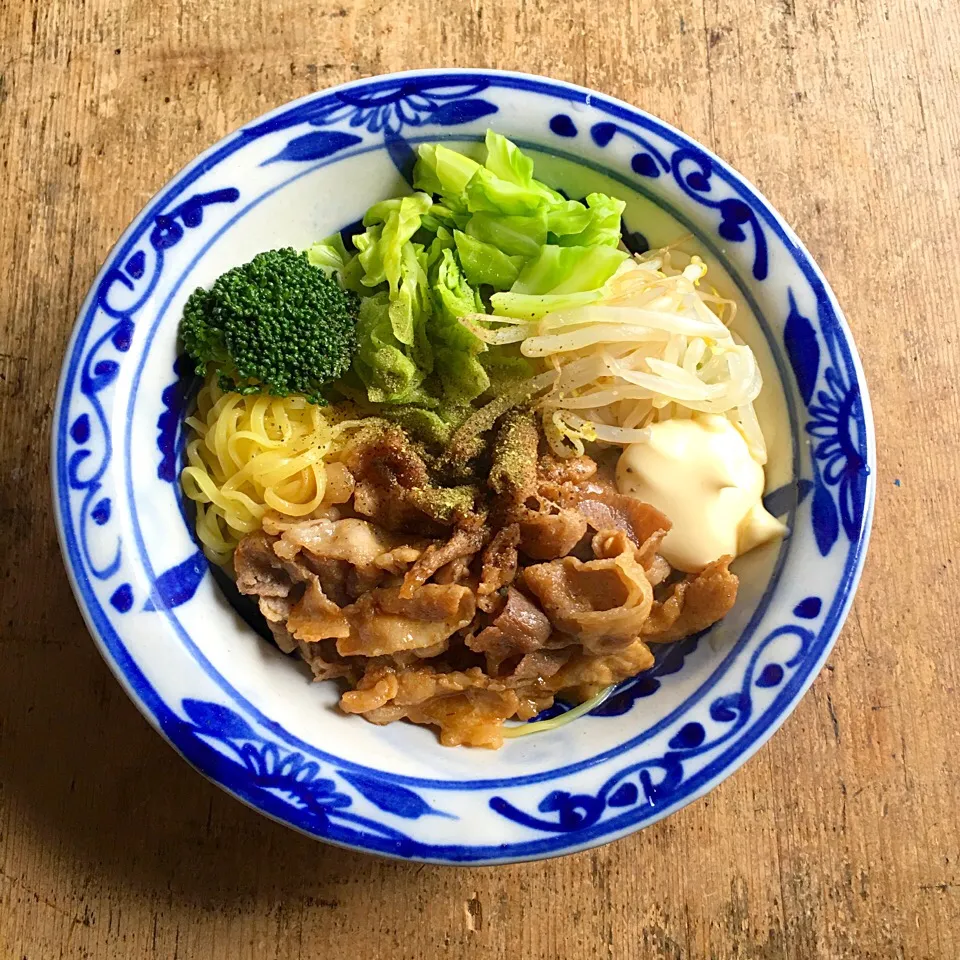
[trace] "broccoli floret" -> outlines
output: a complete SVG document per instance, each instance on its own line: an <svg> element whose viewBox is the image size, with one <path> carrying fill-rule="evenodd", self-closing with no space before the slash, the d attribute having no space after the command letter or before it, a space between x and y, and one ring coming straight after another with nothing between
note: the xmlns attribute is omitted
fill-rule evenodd
<svg viewBox="0 0 960 960"><path fill-rule="evenodd" d="M287 248L260 253L251 261L220 275L210 290L198 289L187 300L180 326L180 336L187 353L196 363L197 374L204 375L212 365L221 388L245 394L262 392L281 397L300 393L313 403L324 403L324 389L348 371L357 345L355 328L360 299L309 261L306 254Z"/></svg>

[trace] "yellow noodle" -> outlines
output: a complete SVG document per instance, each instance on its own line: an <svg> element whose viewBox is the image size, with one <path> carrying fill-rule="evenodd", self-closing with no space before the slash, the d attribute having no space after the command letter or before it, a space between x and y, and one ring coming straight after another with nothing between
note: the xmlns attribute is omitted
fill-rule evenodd
<svg viewBox="0 0 960 960"><path fill-rule="evenodd" d="M207 556L216 563L227 564L242 536L259 528L265 511L269 508L290 517L307 516L321 505L327 487L323 460L344 426L334 427L322 409L300 397L279 398L260 395L245 396L221 391L214 380L208 380L198 394L196 412L184 420L191 434L185 449L187 465L180 476L185 495L197 504L196 532Z"/></svg>
<svg viewBox="0 0 960 960"><path fill-rule="evenodd" d="M253 404L250 410L250 417L251 431L257 434L264 435L268 432L265 423L265 416L271 404L270 398L265 396L259 396Z"/></svg>

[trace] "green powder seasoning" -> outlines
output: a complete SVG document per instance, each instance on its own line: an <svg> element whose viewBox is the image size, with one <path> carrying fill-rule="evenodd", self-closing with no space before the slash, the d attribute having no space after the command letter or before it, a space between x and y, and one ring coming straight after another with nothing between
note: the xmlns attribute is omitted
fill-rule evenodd
<svg viewBox="0 0 960 960"><path fill-rule="evenodd" d="M503 495L531 491L536 488L536 467L539 435L534 413L530 409L514 410L506 415L494 442L492 464L489 482L492 489L498 494Z"/></svg>
<svg viewBox="0 0 960 960"><path fill-rule="evenodd" d="M441 523L452 522L459 516L466 516L473 512L479 489L474 485L463 485L455 487L430 487L410 489L407 493L408 501Z"/></svg>

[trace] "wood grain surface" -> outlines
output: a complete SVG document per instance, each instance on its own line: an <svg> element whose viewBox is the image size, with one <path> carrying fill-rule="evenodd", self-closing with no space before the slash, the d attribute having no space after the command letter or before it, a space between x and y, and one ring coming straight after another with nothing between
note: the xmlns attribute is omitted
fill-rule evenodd
<svg viewBox="0 0 960 960"><path fill-rule="evenodd" d="M956 253L960 224L960 5L954 0L705 0L652 3L631 0L0 0L0 741L0 959L144 958L221 960L462 957L519 958L946 958L960 957L958 626L960 283ZM581 855L513 868L451 869L388 862L323 846L263 819L200 778L149 728L104 666L81 621L60 562L48 492L47 438L60 360L81 300L114 239L153 193L199 150L268 108L331 84L386 71L437 65L512 67L582 83L644 107L712 147L757 184L802 236L827 274L851 322L871 386L879 449L878 500L872 545L854 609L826 668L779 734L710 796L627 840Z"/></svg>

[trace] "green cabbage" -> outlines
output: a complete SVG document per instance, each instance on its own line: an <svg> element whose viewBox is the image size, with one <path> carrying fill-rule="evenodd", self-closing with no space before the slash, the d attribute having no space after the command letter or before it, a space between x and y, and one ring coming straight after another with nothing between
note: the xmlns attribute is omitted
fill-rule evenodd
<svg viewBox="0 0 960 960"><path fill-rule="evenodd" d="M366 298L362 301L357 324L358 349L354 359L354 368L367 388L369 400L375 403L409 403L422 398L421 384L424 378L424 371L405 351L403 345L394 334L389 314L390 302L386 291Z"/></svg>
<svg viewBox="0 0 960 960"><path fill-rule="evenodd" d="M551 207L547 213L547 227L550 234L560 237L567 235L577 235L586 229L591 223L591 213L581 202L571 200Z"/></svg>
<svg viewBox="0 0 960 960"><path fill-rule="evenodd" d="M551 312L586 305L600 299L604 293L603 288L577 293L550 295L523 294L510 292L494 294L491 298L491 305L495 314L516 319L537 320Z"/></svg>
<svg viewBox="0 0 960 960"><path fill-rule="evenodd" d="M605 246L582 247L545 245L537 258L526 265L511 288L511 293L524 294L557 294L578 293L601 287L614 273L623 261L628 258L628 254L618 249Z"/></svg>
<svg viewBox="0 0 960 960"><path fill-rule="evenodd" d="M479 361L489 377L492 391L496 394L502 393L531 378L536 372L530 361L519 354L518 345L513 345L508 347L498 347L480 355Z"/></svg>
<svg viewBox="0 0 960 960"><path fill-rule="evenodd" d="M360 257L364 267L366 285L373 287L385 281L389 284L391 300L398 295L404 244L409 241L420 227L422 215L429 211L432 204L430 196L424 193L417 193L410 196L383 201L370 208L364 218L365 234L355 237L354 243L361 252Z"/></svg>
<svg viewBox="0 0 960 960"><path fill-rule="evenodd" d="M321 241L314 243L307 251L309 261L329 275L342 272L351 257L346 248L340 233L335 233Z"/></svg>
<svg viewBox="0 0 960 960"><path fill-rule="evenodd" d="M528 216L534 214L548 201L537 190L498 177L487 169L480 167L467 185L465 193L467 211L473 212L484 211L517 216Z"/></svg>
<svg viewBox="0 0 960 960"><path fill-rule="evenodd" d="M414 188L430 194L438 194L445 197L458 198L462 196L471 178L480 167L477 162L440 144L422 144L419 149L419 158L414 169Z"/></svg>
<svg viewBox="0 0 960 960"><path fill-rule="evenodd" d="M441 227L450 230L463 228L470 219L470 215L465 212L465 208L456 212L443 203L438 202L433 204L429 212L421 217L421 228L429 233L436 233Z"/></svg>
<svg viewBox="0 0 960 960"><path fill-rule="evenodd" d="M427 251L426 263L428 269L438 262L441 257L444 250L451 249L455 249L455 245L453 233L443 225L439 225Z"/></svg>
<svg viewBox="0 0 960 960"><path fill-rule="evenodd" d="M353 255L337 234L310 248L309 261L329 273L336 272L344 286L364 294L357 329L359 344L348 389L365 389L366 399L387 415L400 417L421 433L438 441L468 414L471 401L502 391L508 383L529 378L533 370L514 345L489 348L459 321L464 314L486 312L479 290L493 288L490 304L499 315L533 320L548 312L596 301L629 255L618 249L623 201L593 192L584 201L570 200L534 177L534 160L504 136L487 131L486 158L482 164L441 144L420 145L414 172L415 194L388 199L372 206L363 219L364 231L353 238Z"/></svg>
<svg viewBox="0 0 960 960"><path fill-rule="evenodd" d="M538 255L541 247L547 242L547 211L542 209L530 216L516 216L500 215L489 212L478 212L472 215L465 225L465 233L472 238L497 247L505 254L531 259Z"/></svg>
<svg viewBox="0 0 960 960"><path fill-rule="evenodd" d="M508 290L517 279L524 264L523 258L509 256L494 245L476 239L458 230L454 235L457 251L465 274L470 283L477 285L490 285L496 290Z"/></svg>
<svg viewBox="0 0 960 960"><path fill-rule="evenodd" d="M366 288L375 287L385 282L386 278L379 243L383 228L382 223L367 227L364 233L355 235L353 239L353 243L358 252L357 260L362 270L362 283Z"/></svg>
<svg viewBox="0 0 960 960"><path fill-rule="evenodd" d="M632 263L625 252L609 246L577 247L565 247L546 245L542 249L539 257L527 265L509 291L494 294L490 299L494 313L512 318L532 320L540 318L550 312L585 305L600 299L606 292L605 286L619 271Z"/></svg>
<svg viewBox="0 0 960 960"><path fill-rule="evenodd" d="M412 347L417 345L416 335L417 329L423 327L431 310L430 296L427 279L427 257L421 245L408 242L401 247L400 277L396 292L391 288L390 295L389 316L394 334L401 343Z"/></svg>
<svg viewBox="0 0 960 960"><path fill-rule="evenodd" d="M541 197L542 201L548 204L552 204L564 202L562 195L541 182L533 178L534 161L523 154L518 147L506 138L488 129L485 139L487 157L484 166L493 176L528 190Z"/></svg>
<svg viewBox="0 0 960 960"><path fill-rule="evenodd" d="M559 236L558 243L562 246L576 246L585 247L595 245L601 245L615 248L619 245L621 237L621 218L625 205L624 201L601 194L594 193L587 195L588 219L584 227L577 234ZM562 231L553 230L554 234Z"/></svg>
<svg viewBox="0 0 960 960"><path fill-rule="evenodd" d="M483 342L459 322L459 317L472 312L483 312L483 305L479 295L466 279L454 253L447 248L442 254L433 288L436 309L428 329L435 354L435 367L446 399L455 403L469 402L484 393L490 385L489 375L477 357L488 349Z"/></svg>
<svg viewBox="0 0 960 960"><path fill-rule="evenodd" d="M487 149L487 157L484 164L489 171L498 177L522 186L528 186L533 182L534 161L522 152L518 147L505 137L488 129L485 138L485 145Z"/></svg>

